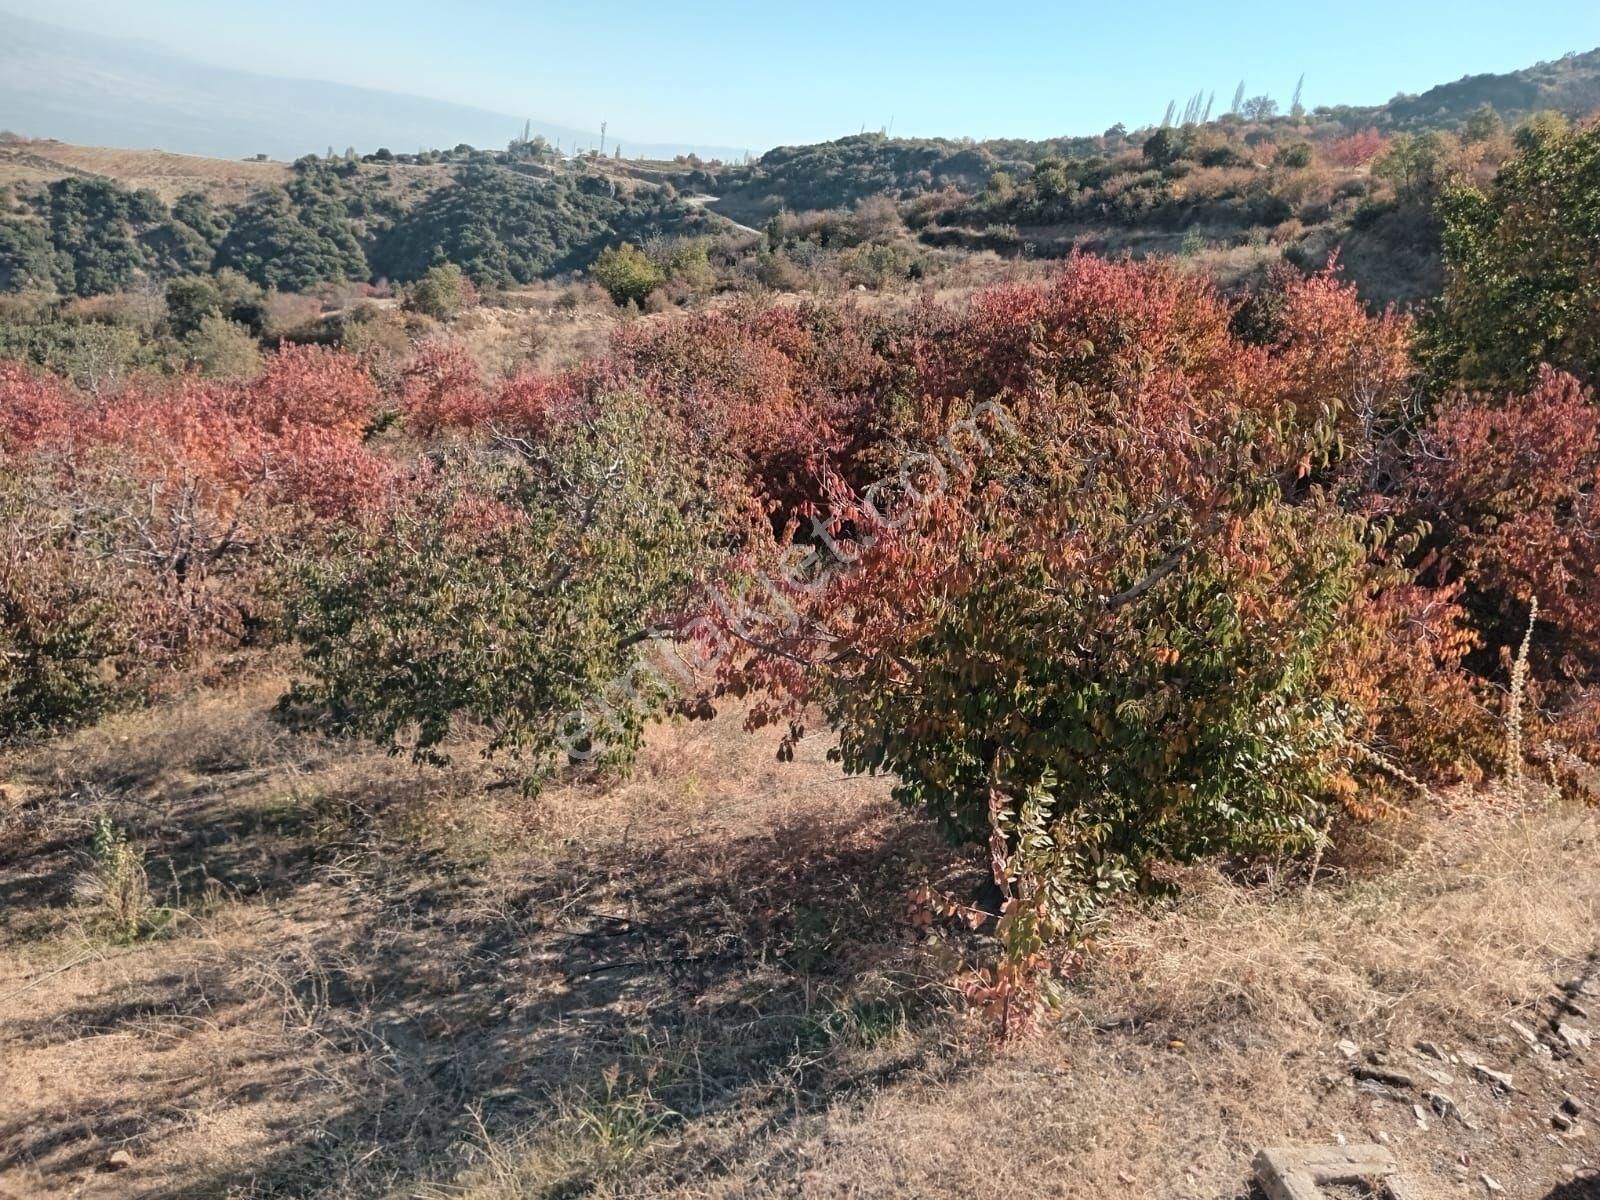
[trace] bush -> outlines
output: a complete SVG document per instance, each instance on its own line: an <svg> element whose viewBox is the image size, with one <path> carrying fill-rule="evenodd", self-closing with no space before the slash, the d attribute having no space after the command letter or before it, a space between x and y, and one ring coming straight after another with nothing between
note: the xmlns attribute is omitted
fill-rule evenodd
<svg viewBox="0 0 1600 1200"><path fill-rule="evenodd" d="M103 529L86 529L70 515L74 498L62 492L47 475L10 471L0 475L0 744L93 722L116 701L115 665L130 649L123 579L104 553Z"/></svg>
<svg viewBox="0 0 1600 1200"><path fill-rule="evenodd" d="M258 344L247 329L217 314L203 316L198 328L185 339L185 350L188 361L207 377L222 379L249 379L260 372L263 360Z"/></svg>
<svg viewBox="0 0 1600 1200"><path fill-rule="evenodd" d="M436 320L446 322L454 320L463 310L476 302L476 291L459 267L452 263L431 267L424 276L407 291L405 306L408 310L421 313Z"/></svg>
<svg viewBox="0 0 1600 1200"><path fill-rule="evenodd" d="M1337 503L1348 473L1364 481L1409 391L1408 325L1395 318L1369 318L1351 289L1325 277L1288 284L1270 353L1232 335L1233 308L1170 263L1135 265L1075 258L1054 283L980 292L964 316L920 317L896 335L919 348L908 425L886 489L840 470L826 512L800 518L776 543L773 576L809 523L814 569L783 596L802 615L759 625L731 679L777 695L757 719L799 714L815 702L838 733L847 770L893 772L901 800L924 810L958 841L989 847L999 884L1018 899L1001 928L1013 949L1079 930L1111 893L1159 885L1163 864L1221 851L1304 846L1330 809L1385 790L1357 745L1402 743L1437 714L1422 698L1384 699L1400 656L1454 679L1460 650L1448 597L1433 598L1442 624L1413 644L1403 628L1415 582L1402 565L1373 559L1382 533Z"/></svg>
<svg viewBox="0 0 1600 1200"><path fill-rule="evenodd" d="M593 418L568 425L543 442L516 442L512 451L451 460L440 475L370 520L336 533L326 551L301 560L288 625L303 648L305 676L282 701L283 713L342 735L363 735L426 762L444 761L446 739L459 722L484 730L491 749L511 751L524 765L532 788L570 752L604 766L631 760L646 716L661 709L670 696L664 681L645 670L642 655L658 622L681 608L717 530L704 493L682 469L660 423L635 402L618 396Z"/></svg>
<svg viewBox="0 0 1600 1200"><path fill-rule="evenodd" d="M641 307L649 294L664 281L664 274L639 248L629 243L603 250L590 270L591 277L604 288L618 305L633 304Z"/></svg>
<svg viewBox="0 0 1600 1200"><path fill-rule="evenodd" d="M1600 123L1575 132L1556 127L1521 140L1522 151L1504 165L1487 192L1467 184L1451 188L1440 199L1446 279L1443 297L1427 333L1431 371L1440 387L1457 380L1474 387L1524 388L1532 383L1540 364L1547 363L1589 380L1600 378L1600 275L1594 268L1594 248L1600 241Z"/></svg>
<svg viewBox="0 0 1600 1200"><path fill-rule="evenodd" d="M1307 168L1311 166L1314 156L1313 147L1307 142L1302 141L1280 148L1274 157L1274 165L1281 168L1294 170Z"/></svg>
<svg viewBox="0 0 1600 1200"><path fill-rule="evenodd" d="M1507 398L1459 394L1443 402L1424 432L1408 483L1408 499L1419 515L1434 524L1441 571L1464 582L1485 643L1496 650L1520 641L1530 599L1538 597L1541 622L1535 642L1547 678L1563 677L1567 684L1600 685L1600 426L1600 401L1573 377L1545 368L1530 391Z"/></svg>

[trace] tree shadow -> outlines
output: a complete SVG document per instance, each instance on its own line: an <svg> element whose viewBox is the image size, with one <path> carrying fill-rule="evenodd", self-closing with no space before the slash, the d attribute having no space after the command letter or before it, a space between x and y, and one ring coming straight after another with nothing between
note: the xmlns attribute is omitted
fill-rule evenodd
<svg viewBox="0 0 1600 1200"><path fill-rule="evenodd" d="M910 888L962 868L927 825L879 801L845 815L795 817L768 831L708 842L687 833L641 846L622 838L559 850L520 875L497 875L424 844L398 844L381 831L386 814L417 799L403 779L353 787L332 808L317 798L268 810L239 808L223 776L157 806L130 809L126 827L179 897L193 900L209 884L307 919L252 958L145 980L134 995L102 997L12 1030L19 1047L164 1022L176 1058L199 1025L184 1023L202 1002L210 1027L270 1017L287 1031L280 1053L248 1071L249 1084L212 1079L209 1092L184 1084L135 1105L95 1096L34 1126L0 1127L0 1169L85 1170L111 1140L135 1152L191 1109L250 1103L265 1089L307 1100L308 1119L277 1128L270 1152L195 1168L162 1192L178 1196L303 1194L312 1179L324 1194L387 1195L398 1181L448 1178L464 1145L590 1122L632 1105L658 1115L662 1132L733 1110L772 1131L865 1086L884 1086L925 1063L926 1052L896 1032L939 1013L945 991L900 917ZM35 846L26 887L3 877L29 903L65 903L75 848L66 837ZM567 1184L584 1191L607 1165L577 1156Z"/></svg>

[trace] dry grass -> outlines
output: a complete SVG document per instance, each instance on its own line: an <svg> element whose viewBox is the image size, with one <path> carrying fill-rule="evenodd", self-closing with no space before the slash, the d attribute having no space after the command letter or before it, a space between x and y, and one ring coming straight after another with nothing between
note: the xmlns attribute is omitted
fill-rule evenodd
<svg viewBox="0 0 1600 1200"><path fill-rule="evenodd" d="M1598 1166L1593 1139L1556 1133L1549 1119L1565 1093L1600 1112L1594 1058L1532 1052L1507 1020L1550 1034L1556 983L1586 973L1600 992L1600 813L1582 810L1492 810L1386 831L1403 848L1382 874L1335 877L1311 892L1289 871L1246 887L1213 868L1189 872L1182 901L1120 912L1064 993L1059 1020L1035 1042L1000 1049L952 1003L947 979L985 949L974 935L943 930L920 941L894 918L908 887L928 880L959 888L973 876L873 782L843 779L809 740L796 764L776 763L771 739L741 733L737 715L658 730L640 770L622 785L570 784L532 805L469 749L443 773L281 731L265 717L281 680L255 675L42 747L9 763L0 819L0 1009L8 1086L0 1095L0 1195L555 1197L932 1196L1243 1196L1251 1153L1264 1142L1387 1138L1422 1197L1482 1194L1481 1171L1518 1196L1578 1200L1573 1171ZM120 945L75 890L100 815L125 830L170 921ZM1354 1082L1342 1038L1418 1077L1403 1096ZM1449 1094L1475 1128L1411 1110L1424 1085ZM1519 1092L1502 1096L1472 1077L1466 1055L1515 1073ZM1443 1044L1456 1064L1416 1059L1418 1038Z"/></svg>
<svg viewBox="0 0 1600 1200"><path fill-rule="evenodd" d="M40 184L73 175L100 176L114 179L130 188L149 188L169 204L187 191L199 191L220 203L238 203L265 186L287 183L292 174L288 164L277 162L236 161L152 150L129 150L82 146L42 139L0 145L0 183Z"/></svg>

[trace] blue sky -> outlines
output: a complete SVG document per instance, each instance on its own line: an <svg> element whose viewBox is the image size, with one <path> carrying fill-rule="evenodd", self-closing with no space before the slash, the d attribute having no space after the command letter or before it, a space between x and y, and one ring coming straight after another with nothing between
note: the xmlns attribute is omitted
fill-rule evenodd
<svg viewBox="0 0 1600 1200"><path fill-rule="evenodd" d="M556 4L507 0L136 0L4 0L4 6L45 21L155 41L196 58L234 67L413 92L591 130L607 119L613 132L640 141L690 141L762 150L776 144L817 141L891 123L896 134L992 137L1097 132L1120 120L1131 126L1159 120L1167 100L1214 88L1224 108L1241 77L1252 95L1267 91L1285 102L1303 72L1306 104L1379 102L1467 74L1510 69L1600 45L1600 4L1593 0L1526 1L1512 8L1500 0L1349 0L1320 4L1035 2L988 6L978 3L820 0L798 5L735 4L724 0L669 0Z"/></svg>

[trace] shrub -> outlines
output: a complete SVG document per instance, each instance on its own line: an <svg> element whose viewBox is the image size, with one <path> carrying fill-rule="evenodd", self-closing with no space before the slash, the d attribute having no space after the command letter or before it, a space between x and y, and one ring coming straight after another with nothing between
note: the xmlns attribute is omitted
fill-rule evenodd
<svg viewBox="0 0 1600 1200"><path fill-rule="evenodd" d="M117 700L116 665L132 648L126 605L129 597L125 575L105 553L104 529L73 519L73 498L42 473L11 470L0 475L0 744L92 722Z"/></svg>
<svg viewBox="0 0 1600 1200"><path fill-rule="evenodd" d="M1591 380L1600 378L1600 277L1593 248L1600 239L1600 123L1577 131L1554 130L1522 140L1522 151L1504 165L1487 191L1465 184L1447 190L1440 200L1446 279L1443 297L1429 329L1430 367L1440 387L1458 379L1472 387L1526 387L1544 362Z"/></svg>
<svg viewBox="0 0 1600 1200"><path fill-rule="evenodd" d="M7 457L9 541L4 585L8 615L7 691L18 697L5 716L7 729L62 727L88 719L118 696L136 694L202 648L260 638L271 605L265 594L284 547L382 497L390 470L361 444L377 400L371 382L353 361L312 348L285 348L249 383L185 377L165 384L143 379L112 396L87 396L9 366L0 366L0 449Z"/></svg>
<svg viewBox="0 0 1600 1200"><path fill-rule="evenodd" d="M1311 166L1314 156L1313 147L1307 142L1301 141L1279 148L1274 159L1274 166L1292 170L1303 169Z"/></svg>
<svg viewBox="0 0 1600 1200"><path fill-rule="evenodd" d="M408 310L418 312L443 322L452 321L466 308L476 302L476 291L459 266L448 263L430 268L407 292L405 305Z"/></svg>
<svg viewBox="0 0 1600 1200"><path fill-rule="evenodd" d="M1507 398L1457 394L1440 406L1421 437L1408 481L1407 500L1434 526L1438 572L1464 584L1485 645L1496 651L1520 641L1531 599L1538 598L1540 621L1534 640L1536 673L1552 689L1600 686L1600 402L1574 378L1545 367L1530 391Z"/></svg>
<svg viewBox="0 0 1600 1200"><path fill-rule="evenodd" d="M1159 129L1144 142L1142 149L1143 156L1146 161L1158 167L1164 167L1176 161L1184 154L1186 147L1186 139L1182 131L1169 127Z"/></svg>
<svg viewBox="0 0 1600 1200"><path fill-rule="evenodd" d="M1326 151L1327 159L1336 165L1351 168L1367 165L1382 154L1386 147L1385 139L1376 129L1370 128L1352 134L1331 144Z"/></svg>
<svg viewBox="0 0 1600 1200"><path fill-rule="evenodd" d="M129 843L125 832L115 826L108 816L102 815L96 819L88 870L78 879L76 890L79 896L94 903L99 911L100 923L108 935L121 942L134 941L150 929L153 901L143 854Z"/></svg>
<svg viewBox="0 0 1600 1200"><path fill-rule="evenodd" d="M305 677L283 698L282 712L341 735L363 735L426 762L443 761L447 736L459 722L483 729L491 749L511 751L523 764L533 787L569 752L591 754L596 765L627 762L637 746L643 721L670 697L664 681L644 670L641 656L659 621L680 610L717 531L704 494L680 468L668 434L640 403L618 396L599 415L553 432L549 440L502 442L495 451L450 461L438 477L365 521L335 533L325 551L303 557L297 571L288 625L303 648Z"/></svg>
<svg viewBox="0 0 1600 1200"><path fill-rule="evenodd" d="M664 275L639 248L628 242L603 250L590 270L593 279L607 290L615 303L619 305L633 304L641 306L650 293L664 281Z"/></svg>
<svg viewBox="0 0 1600 1200"><path fill-rule="evenodd" d="M1448 597L1439 599L1440 625L1421 638L1402 628L1416 584L1402 564L1373 562L1380 535L1320 482L1364 466L1362 433L1393 417L1410 370L1404 321L1367 317L1350 289L1327 277L1288 285L1273 353L1235 338L1230 306L1169 263L1117 264L1075 258L1053 283L980 292L967 313L899 333L919 349L902 473L885 488L834 480L827 513L803 510L775 547L774 576L809 523L813 570L783 593L800 617L757 623L747 658L727 668L737 687L770 693L756 719L796 715L815 702L838 732L846 769L895 773L899 798L925 810L958 840L989 847L999 884L1016 898L1001 935L1023 949L1079 929L1111 892L1159 884L1162 863L1224 850L1304 845L1328 808L1383 789L1359 743L1411 734L1430 697L1385 700L1383 681L1399 655L1452 672L1463 648Z"/></svg>
<svg viewBox="0 0 1600 1200"><path fill-rule="evenodd" d="M223 379L245 379L253 377L261 370L263 359L258 345L247 329L219 315L209 314L201 318L198 328L185 339L185 350L188 361L207 377Z"/></svg>

